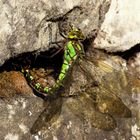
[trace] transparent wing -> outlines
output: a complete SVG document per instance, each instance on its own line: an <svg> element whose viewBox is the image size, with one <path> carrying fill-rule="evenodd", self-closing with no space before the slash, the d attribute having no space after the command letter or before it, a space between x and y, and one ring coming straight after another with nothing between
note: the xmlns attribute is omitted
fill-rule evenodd
<svg viewBox="0 0 140 140"><path fill-rule="evenodd" d="M135 92L139 92L140 90L140 80L138 76L131 73L124 64L124 63L118 61L117 59L113 60L111 58L108 62L106 59L98 59L94 57L94 59L90 57L91 58L84 57L83 59L79 60L79 61L75 67L72 75L74 80L71 89L71 93L73 88L74 89L78 89L73 92L85 93L89 95L90 97L94 99L94 104L99 111L103 113L108 113L115 116L120 117L131 117L131 112L129 108L130 107L129 105L132 100L132 93Z"/></svg>

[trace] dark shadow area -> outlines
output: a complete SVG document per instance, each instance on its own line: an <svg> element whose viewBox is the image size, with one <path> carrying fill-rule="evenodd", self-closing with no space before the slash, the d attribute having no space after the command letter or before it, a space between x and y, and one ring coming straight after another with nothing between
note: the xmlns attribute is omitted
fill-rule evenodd
<svg viewBox="0 0 140 140"><path fill-rule="evenodd" d="M55 56L54 54L59 50L55 48L53 48L48 51L38 53L36 52L30 52L21 54L13 58L11 58L4 63L0 68L0 72L7 71L11 71L13 70L18 71L22 71L20 70L24 67L33 68L41 68L39 67L46 68L53 68L56 72L60 70L63 60L63 52L64 54L63 50L58 53ZM51 56L54 55L53 57Z"/></svg>
<svg viewBox="0 0 140 140"><path fill-rule="evenodd" d="M136 53L140 52L140 44L138 44L136 45L130 49L123 52L117 52L112 54L117 55L118 55L122 57L124 59L128 61L130 58L135 57Z"/></svg>
<svg viewBox="0 0 140 140"><path fill-rule="evenodd" d="M63 61L63 55L64 51L63 50L59 51L59 49L53 48L52 47L49 51L41 52L40 53L34 52L30 52L21 54L13 58L11 58L4 63L3 66L0 67L0 72L8 71L6 72L14 71L18 71L22 72L22 69L26 70L24 69L32 70L34 69L38 71L41 67L42 70L42 67L45 71L49 70L53 71L49 74L51 78L57 79L58 76L60 72ZM48 96L45 94L39 93L30 83L30 82L26 76L25 77L26 79L33 90L35 94L36 95L44 99L48 98ZM57 98L55 97L49 97L51 98ZM59 52L59 53L56 52L60 51Z"/></svg>

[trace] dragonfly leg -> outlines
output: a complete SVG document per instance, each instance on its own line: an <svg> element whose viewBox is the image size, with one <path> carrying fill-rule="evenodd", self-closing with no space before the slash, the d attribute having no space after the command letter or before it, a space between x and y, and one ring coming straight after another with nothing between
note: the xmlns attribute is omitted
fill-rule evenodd
<svg viewBox="0 0 140 140"><path fill-rule="evenodd" d="M61 40L56 42L51 42L51 44L56 44L59 49L53 54L49 57L52 58L62 51L64 50L64 46L63 48L60 44L59 46L59 43L63 43L64 41L65 40Z"/></svg>

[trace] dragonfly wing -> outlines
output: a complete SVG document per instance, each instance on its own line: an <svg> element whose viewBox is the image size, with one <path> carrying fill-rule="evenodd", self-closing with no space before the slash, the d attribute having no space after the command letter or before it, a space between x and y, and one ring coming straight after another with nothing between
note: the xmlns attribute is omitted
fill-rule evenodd
<svg viewBox="0 0 140 140"><path fill-rule="evenodd" d="M116 123L112 116L111 116L108 114L106 114L102 113L95 109L95 107L94 107L92 98L91 98L86 94L81 94L83 95L76 97L78 98L69 98L67 102L67 106L70 112L71 112L77 117L84 123L85 122L90 122L90 124L92 127L104 130L112 130L116 127Z"/></svg>
<svg viewBox="0 0 140 140"><path fill-rule="evenodd" d="M72 89L76 88L76 90L80 92L78 93L86 92L90 97L95 99L96 101L96 109L103 113L107 113L114 116L119 117L131 117L131 112L129 108L124 104L128 104L128 103L131 99L131 91L132 87L131 82L132 79L125 70L116 70L113 68L102 62L99 64L98 62L99 60L95 63L93 63L92 59L87 61L87 59L83 58L83 59L79 61L77 66L74 67L76 67L73 74L74 83L76 86ZM102 63L102 65L103 69L100 68L101 64Z"/></svg>

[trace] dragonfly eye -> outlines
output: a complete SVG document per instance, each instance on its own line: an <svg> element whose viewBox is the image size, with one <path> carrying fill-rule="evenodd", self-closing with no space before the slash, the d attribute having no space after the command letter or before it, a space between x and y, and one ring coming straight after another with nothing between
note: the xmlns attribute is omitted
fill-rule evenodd
<svg viewBox="0 0 140 140"><path fill-rule="evenodd" d="M70 39L74 39L83 40L84 38L84 36L81 30L77 28L74 28L71 30L70 31L68 34L68 38Z"/></svg>

